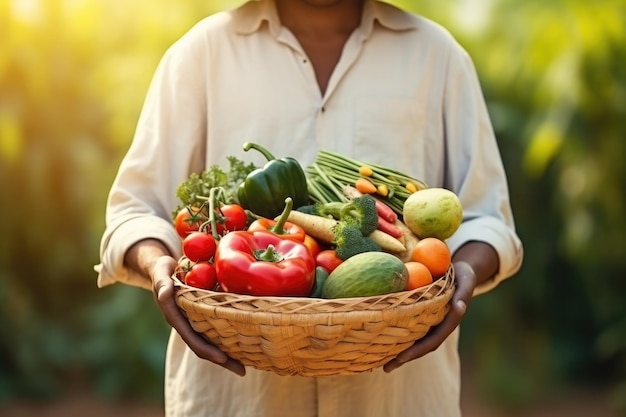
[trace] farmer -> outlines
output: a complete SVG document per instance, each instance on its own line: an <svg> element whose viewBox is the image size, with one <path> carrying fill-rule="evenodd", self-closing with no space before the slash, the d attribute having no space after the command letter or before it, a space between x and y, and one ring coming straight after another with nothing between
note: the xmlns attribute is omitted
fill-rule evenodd
<svg viewBox="0 0 626 417"><path fill-rule="evenodd" d="M166 320L173 328L167 351L165 395L166 416L312 417L459 416L460 372L457 329L473 296L485 292L519 270L523 249L515 231L504 170L474 67L470 58L445 29L427 19L375 0L261 0L247 2L235 10L218 13L199 22L167 51L153 77L133 141L109 193L98 280L101 287L120 282L152 290ZM174 189L191 174L214 164L224 164L227 156L240 155L243 141L255 141L279 155L296 157L304 167L313 161L319 148L331 150L351 157L392 167L424 181L432 187L445 187L455 192L463 203L466 219L448 243L452 251L457 283L451 310L442 324L383 368L355 376L289 377L244 367L211 345L193 331L174 303L171 275L180 252L180 240L171 224L170 212L178 203Z"/></svg>

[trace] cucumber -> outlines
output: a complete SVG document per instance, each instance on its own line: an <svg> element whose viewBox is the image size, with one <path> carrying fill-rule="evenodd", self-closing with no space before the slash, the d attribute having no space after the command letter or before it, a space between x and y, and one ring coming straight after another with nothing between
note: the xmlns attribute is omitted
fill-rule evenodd
<svg viewBox="0 0 626 417"><path fill-rule="evenodd" d="M320 298L323 286L325 282L329 275L328 271L322 266L317 266L315 273L315 281L312 292L309 297L316 298Z"/></svg>
<svg viewBox="0 0 626 417"><path fill-rule="evenodd" d="M388 252L365 252L350 257L338 266L328 277L324 283L321 296L328 299L362 297L380 295L406 290L408 272L402 260Z"/></svg>

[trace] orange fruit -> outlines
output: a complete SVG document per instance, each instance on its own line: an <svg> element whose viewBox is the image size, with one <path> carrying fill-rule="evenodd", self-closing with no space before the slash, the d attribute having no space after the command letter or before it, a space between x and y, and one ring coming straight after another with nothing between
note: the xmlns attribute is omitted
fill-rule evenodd
<svg viewBox="0 0 626 417"><path fill-rule="evenodd" d="M419 262L410 261L405 263L408 273L407 290L411 290L431 284L433 281L433 277L428 268L423 264Z"/></svg>
<svg viewBox="0 0 626 417"><path fill-rule="evenodd" d="M412 251L410 260L424 264L429 270L435 279L444 275L448 269L451 263L451 253L449 248L445 242L437 238L430 237L422 239L417 243Z"/></svg>

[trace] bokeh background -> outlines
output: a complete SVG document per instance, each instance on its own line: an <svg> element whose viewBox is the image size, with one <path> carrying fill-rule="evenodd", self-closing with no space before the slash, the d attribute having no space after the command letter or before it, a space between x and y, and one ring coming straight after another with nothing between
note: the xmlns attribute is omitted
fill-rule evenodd
<svg viewBox="0 0 626 417"><path fill-rule="evenodd" d="M602 407L595 415L626 415L626 89L626 0L449 0L390 1L423 14L445 25L474 57L508 173L517 227L525 246L525 262L519 274L492 292L475 299L462 328L461 346L467 391L479 402L506 415L530 415L542 405L590 400ZM148 292L119 285L97 290L93 265L97 263L107 192L130 140L152 74L165 49L199 19L220 9L236 6L243 1L205 0L0 0L0 385L0 414L16 412L15 404L53 404L78 393L96 405L143 404L157 410L162 402L163 360L168 329ZM137 409L126 415L142 415Z"/></svg>

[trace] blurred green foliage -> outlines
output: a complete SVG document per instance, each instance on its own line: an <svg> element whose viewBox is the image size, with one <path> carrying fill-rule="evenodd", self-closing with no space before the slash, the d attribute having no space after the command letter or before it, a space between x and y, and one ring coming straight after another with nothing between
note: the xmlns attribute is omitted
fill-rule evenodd
<svg viewBox="0 0 626 417"><path fill-rule="evenodd" d="M196 21L219 9L237 5L243 1L164 0L160 2L105 0L11 0L0 3L0 187L3 191L0 228L0 401L19 396L47 398L71 388L67 381L90 385L103 396L161 398L164 353L169 331L148 292L119 285L97 291L93 266L97 261L107 192L130 139L152 74L163 51ZM626 410L626 255L624 251L626 195L626 122L626 3L622 0L483 1L459 0L442 4L433 0L393 1L446 25L472 55L480 76L507 169L518 231L525 245L525 264L517 276L473 302L462 331L462 354L481 370L478 376L484 394L506 406L524 407L575 383L594 383L612 391L617 409Z"/></svg>

